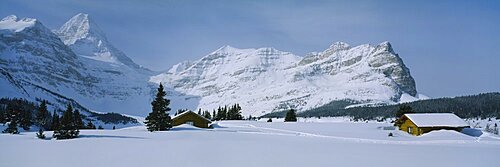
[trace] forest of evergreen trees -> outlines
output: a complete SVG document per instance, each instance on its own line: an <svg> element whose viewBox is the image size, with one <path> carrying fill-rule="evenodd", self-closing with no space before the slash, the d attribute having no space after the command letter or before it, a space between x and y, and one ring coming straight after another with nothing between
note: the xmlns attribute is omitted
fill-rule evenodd
<svg viewBox="0 0 500 167"><path fill-rule="evenodd" d="M478 117L482 118L493 117L500 118L500 93L482 93L484 94L457 97L451 98L441 98L417 101L403 104L411 107L415 113L454 113L463 118L474 118ZM380 118L390 118L395 117L396 113L399 109L400 105L389 105L373 107L356 107L345 109L344 108L355 103L351 101L346 100L342 101L336 101L326 105L299 113L296 116L303 117L313 117L336 116L350 116L358 120L372 120ZM286 110L281 112L276 112L264 115L265 118L278 117L285 117Z"/></svg>
<svg viewBox="0 0 500 167"><path fill-rule="evenodd" d="M92 119L88 119L86 115L82 115L78 109L70 108L71 113L68 113L69 109L63 110L57 109L51 112L47 111L47 106L49 103L43 100L39 104L20 98L0 98L0 123L4 124L8 123L8 127L4 133L18 133L17 127L22 128L25 130L30 130L30 127L34 125L39 127L39 137L45 137L42 131L48 130L55 131L58 127L64 128L63 131L74 131L70 129L74 127L77 129L96 129L96 127L92 121ZM121 124L133 123L137 123L138 120L115 113L107 113L103 114L86 111L91 114L88 115L107 124L111 123L116 124L123 123ZM73 138L70 136L76 136L76 130L73 135L63 135L59 138ZM61 124L66 123L67 125ZM64 117L66 113L66 118Z"/></svg>

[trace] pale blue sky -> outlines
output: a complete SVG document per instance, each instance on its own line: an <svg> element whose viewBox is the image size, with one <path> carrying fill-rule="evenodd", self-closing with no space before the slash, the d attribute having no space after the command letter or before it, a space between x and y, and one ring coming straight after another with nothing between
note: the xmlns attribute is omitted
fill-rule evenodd
<svg viewBox="0 0 500 167"><path fill-rule="evenodd" d="M299 55L304 55L309 52L325 50L334 41L343 41L353 45L369 43L376 44L389 40L411 71L412 76L416 79L418 91L432 97L453 96L495 91L500 91L500 1L456 1L391 1L387 0L377 1L273 1L269 0L255 1L147 1L135 0L131 1L57 0L32 1L18 0L1 0L0 5L0 18L12 14L22 17L32 17L38 19L47 26L54 29L60 26L68 19L79 12L88 13L91 17L103 30L112 43L139 64L154 70L164 70L183 60L196 60L224 45L229 45L240 48L273 47Z"/></svg>

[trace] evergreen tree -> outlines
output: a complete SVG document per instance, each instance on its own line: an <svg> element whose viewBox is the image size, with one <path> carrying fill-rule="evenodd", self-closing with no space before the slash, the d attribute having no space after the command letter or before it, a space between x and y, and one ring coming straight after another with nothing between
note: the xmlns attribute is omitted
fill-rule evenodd
<svg viewBox="0 0 500 167"><path fill-rule="evenodd" d="M23 128L25 130L29 130L31 125L32 125L32 112L28 111L21 111L20 113L19 126Z"/></svg>
<svg viewBox="0 0 500 167"><path fill-rule="evenodd" d="M97 129L99 130L103 130L104 129L100 124Z"/></svg>
<svg viewBox="0 0 500 167"><path fill-rule="evenodd" d="M208 119L211 120L212 118L209 111L204 111L203 116Z"/></svg>
<svg viewBox="0 0 500 167"><path fill-rule="evenodd" d="M230 107L227 116L228 114L228 119L231 120L242 120L243 118L243 116L241 114L241 106L240 108L239 104L235 104L231 107Z"/></svg>
<svg viewBox="0 0 500 167"><path fill-rule="evenodd" d="M266 121L268 122L272 122L272 118L270 118Z"/></svg>
<svg viewBox="0 0 500 167"><path fill-rule="evenodd" d="M148 114L146 118L144 123L146 124L148 130L152 132L155 131L160 131L169 130L172 126L171 121L171 117L167 114L171 109L168 107L170 103L170 99L165 99L166 94L164 90L163 86L160 82L160 85L157 91L156 98L151 102L152 108L152 112Z"/></svg>
<svg viewBox="0 0 500 167"><path fill-rule="evenodd" d="M0 110L0 123L4 124L5 122L6 124L6 114L5 110L1 109Z"/></svg>
<svg viewBox="0 0 500 167"><path fill-rule="evenodd" d="M3 131L1 132L4 133L19 134L19 132L17 126L17 121L15 117L8 123L8 127Z"/></svg>
<svg viewBox="0 0 500 167"><path fill-rule="evenodd" d="M216 119L216 115L215 108L212 113L212 121L215 121Z"/></svg>
<svg viewBox="0 0 500 167"><path fill-rule="evenodd" d="M85 129L85 126L81 116L79 110L75 110L74 113L74 119L75 127L78 129Z"/></svg>
<svg viewBox="0 0 500 167"><path fill-rule="evenodd" d="M44 133L43 128L40 127L38 133L36 133L37 138L41 139L45 139L46 137Z"/></svg>
<svg viewBox="0 0 500 167"><path fill-rule="evenodd" d="M115 126L113 126L112 129L115 130Z"/></svg>
<svg viewBox="0 0 500 167"><path fill-rule="evenodd" d="M40 105L36 114L36 116L35 120L39 127L45 129L49 129L48 125L50 120L50 115L47 109L46 102L47 101L43 100Z"/></svg>
<svg viewBox="0 0 500 167"><path fill-rule="evenodd" d="M96 129L96 127L92 122L91 120L87 123L86 128L87 129Z"/></svg>
<svg viewBox="0 0 500 167"><path fill-rule="evenodd" d="M78 137L79 133L79 131L75 125L75 118L72 110L73 110L72 106L70 105L68 105L67 110L64 112L62 118L61 116L60 126L59 130L55 130L53 136L57 139L69 139Z"/></svg>
<svg viewBox="0 0 500 167"><path fill-rule="evenodd" d="M217 121L222 120L222 111L220 110L222 110L220 106L219 106L216 113L216 118L215 118Z"/></svg>
<svg viewBox="0 0 500 167"><path fill-rule="evenodd" d="M198 115L202 115L201 110L201 108L199 108L198 113Z"/></svg>
<svg viewBox="0 0 500 167"><path fill-rule="evenodd" d="M296 122L297 120L296 113L294 109L290 109L286 114L285 118L285 122Z"/></svg>
<svg viewBox="0 0 500 167"><path fill-rule="evenodd" d="M7 107L8 109L6 116L6 120L8 120L8 127L3 131L1 132L4 133L19 134L19 132L17 128L18 120L18 118L20 114L18 111L13 108L9 107Z"/></svg>
<svg viewBox="0 0 500 167"><path fill-rule="evenodd" d="M51 123L51 127L50 129L54 131L59 130L60 128L60 119L58 113L57 115L57 111L54 111L53 114Z"/></svg>

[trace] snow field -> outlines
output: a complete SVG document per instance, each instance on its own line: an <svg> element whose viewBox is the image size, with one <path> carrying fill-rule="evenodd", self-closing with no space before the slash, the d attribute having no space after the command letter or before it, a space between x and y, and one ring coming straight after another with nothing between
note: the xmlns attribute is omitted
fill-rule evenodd
<svg viewBox="0 0 500 167"><path fill-rule="evenodd" d="M19 135L0 134L0 148L4 148L0 155L0 166L35 166L39 165L55 167L60 166L107 166L237 166L391 166L401 164L413 166L499 166L498 156L500 152L500 140L497 136L488 134L478 137L473 137L451 131L437 131L418 137L411 136L397 130L383 130L379 127L391 126L387 123L311 122L283 123L278 121L272 123L252 121L222 121L216 123L216 129L200 129L184 125L174 128L170 131L150 133L142 126L113 130L82 130L80 138L68 140L41 140L35 138L35 132L24 132ZM388 132L393 132L396 137L387 137ZM51 132L47 132L46 136L51 136Z"/></svg>

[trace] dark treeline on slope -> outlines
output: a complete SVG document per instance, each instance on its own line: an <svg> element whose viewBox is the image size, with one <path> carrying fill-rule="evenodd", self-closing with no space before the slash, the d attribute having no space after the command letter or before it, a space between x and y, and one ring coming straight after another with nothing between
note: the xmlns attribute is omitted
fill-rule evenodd
<svg viewBox="0 0 500 167"><path fill-rule="evenodd" d="M454 113L463 118L472 118L481 117L479 118L495 117L500 118L500 93L482 93L484 94L457 97L451 98L441 98L417 101L408 103L404 103L404 105L410 106L414 112L421 113ZM350 116L357 120L371 120L381 118L390 118L395 117L396 113L399 109L400 105L391 105L372 107L356 107L345 109L344 108L355 103L351 101L336 101L329 104L313 109L298 113L297 116L302 117L313 117L336 116ZM261 117L284 117L286 111L282 112L278 112L267 114Z"/></svg>
<svg viewBox="0 0 500 167"><path fill-rule="evenodd" d="M243 116L241 114L241 108L239 104L235 104L228 107L227 106L221 107L219 105L218 109L213 111L214 115L212 118L212 120L217 120L215 121L224 120L242 120L243 118ZM204 115L207 115L208 111L206 111Z"/></svg>
<svg viewBox="0 0 500 167"><path fill-rule="evenodd" d="M52 125L54 121L59 121L60 117L65 113L65 110L61 110L57 109L51 112L47 110L47 106L51 103L41 100L43 102L36 103L20 98L0 98L0 123L4 124L13 120L15 120L16 125L25 130L30 130L30 126L35 125L46 130L54 130ZM137 123L138 120L115 113L107 113L103 114L86 111L91 114L89 116L101 121L105 123L121 124L133 123ZM96 129L96 128L92 121L88 116L81 114L79 110L75 108L74 112L82 119L82 123L87 125L79 128L81 129ZM46 111L46 113L40 114L41 109ZM41 126L38 122L44 122ZM59 118L54 118L56 114Z"/></svg>

